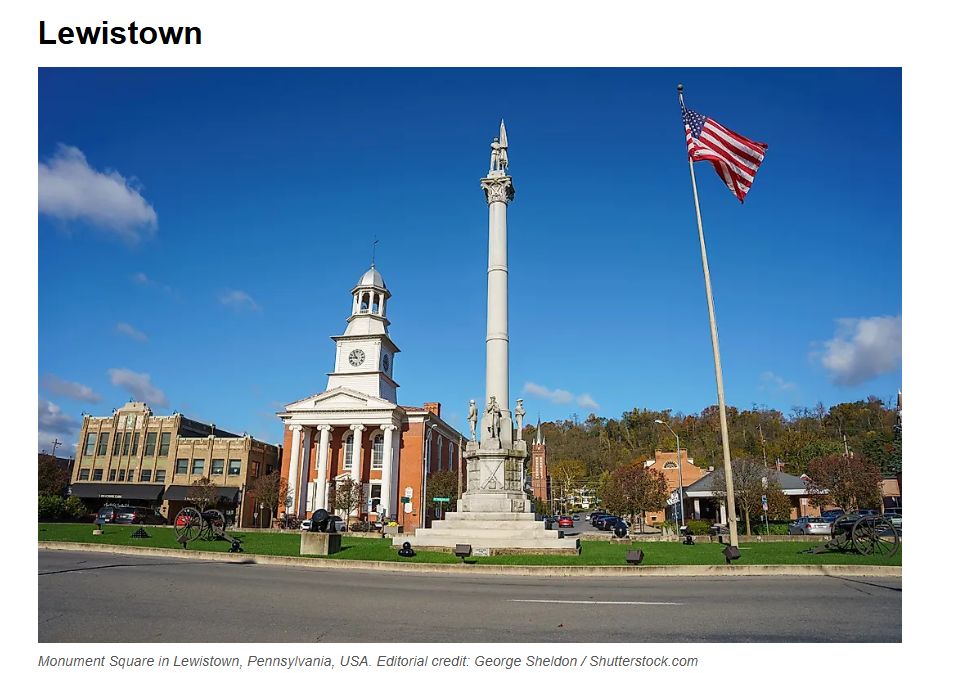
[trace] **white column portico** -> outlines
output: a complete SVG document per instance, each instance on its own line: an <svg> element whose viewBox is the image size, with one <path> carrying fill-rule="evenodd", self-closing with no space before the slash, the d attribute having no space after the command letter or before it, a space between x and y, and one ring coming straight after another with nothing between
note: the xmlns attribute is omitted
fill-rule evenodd
<svg viewBox="0 0 963 673"><path fill-rule="evenodd" d="M362 442L362 433L365 428L364 424L357 424L349 426L353 433L353 450L351 472L351 479L356 482L360 483L361 468L362 450L361 444Z"/></svg>
<svg viewBox="0 0 963 673"><path fill-rule="evenodd" d="M386 509L386 516L391 517L394 509L393 504L395 499L393 485L395 477L393 470L394 452L394 432L398 429L395 425L389 424L379 426L384 433L383 441L385 454L382 463L381 503Z"/></svg>
<svg viewBox="0 0 963 673"><path fill-rule="evenodd" d="M298 482L298 467L300 463L300 451L302 439L302 426L298 425L292 425L291 456L289 463L289 467L287 480L288 486L288 496L285 502L285 507L286 513L296 512L296 489Z"/></svg>
<svg viewBox="0 0 963 673"><path fill-rule="evenodd" d="M330 447L330 441L333 428L329 425L322 424L317 426L319 433L318 452L316 464L318 475L316 482L314 509L322 508L327 510L328 506L328 483L327 479L328 461L328 455Z"/></svg>
<svg viewBox="0 0 963 673"><path fill-rule="evenodd" d="M296 509L296 515L301 518L305 518L308 502L308 494L312 429L309 427L304 427L302 431L302 440L300 466L298 498Z"/></svg>

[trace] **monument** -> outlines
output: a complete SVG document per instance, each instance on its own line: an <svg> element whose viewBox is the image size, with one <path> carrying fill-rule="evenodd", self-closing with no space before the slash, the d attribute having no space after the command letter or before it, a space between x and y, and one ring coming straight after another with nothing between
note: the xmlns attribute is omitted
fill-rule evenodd
<svg viewBox="0 0 963 673"><path fill-rule="evenodd" d="M507 208L515 193L508 167L508 143L504 120L498 135L491 144L490 168L487 176L480 181L489 205L489 247L486 350L486 396L480 425L475 400L470 401L468 419L472 436L463 453L467 463L467 489L457 503L457 511L447 513L444 520L433 522L432 527L416 530L411 546L452 550L456 544L471 544L475 550L485 549L490 553L511 551L571 554L579 552L578 539L565 539L563 531L546 529L543 522L535 520L532 505L524 490L524 464L528 448L520 433L524 415L523 400L518 399L513 413L509 404L507 222ZM396 538L395 545L401 545L401 538Z"/></svg>

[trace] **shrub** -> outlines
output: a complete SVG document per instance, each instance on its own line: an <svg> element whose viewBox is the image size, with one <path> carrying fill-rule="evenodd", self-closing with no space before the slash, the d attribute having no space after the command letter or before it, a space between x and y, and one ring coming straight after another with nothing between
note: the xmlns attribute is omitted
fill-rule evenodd
<svg viewBox="0 0 963 673"><path fill-rule="evenodd" d="M64 499L58 495L48 494L40 494L38 505L38 518L43 519L58 519L63 517L66 511Z"/></svg>
<svg viewBox="0 0 963 673"><path fill-rule="evenodd" d="M686 524L691 533L695 535L708 535L711 523L707 520L701 519L695 519L686 522Z"/></svg>
<svg viewBox="0 0 963 673"><path fill-rule="evenodd" d="M71 518L80 518L84 516L89 512L79 497L75 496L71 496L64 502L65 515Z"/></svg>

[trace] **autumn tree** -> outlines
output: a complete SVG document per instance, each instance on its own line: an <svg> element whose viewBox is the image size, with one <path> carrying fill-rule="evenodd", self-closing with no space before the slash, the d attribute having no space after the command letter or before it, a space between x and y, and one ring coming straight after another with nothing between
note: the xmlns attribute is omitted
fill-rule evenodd
<svg viewBox="0 0 963 673"><path fill-rule="evenodd" d="M820 507L834 505L847 511L859 508L880 508L882 500L880 485L882 477L878 467L864 457L858 456L831 456L815 459L807 466L806 473L811 480L807 485L807 490L814 505Z"/></svg>
<svg viewBox="0 0 963 673"><path fill-rule="evenodd" d="M605 480L600 492L603 503L610 512L628 515L634 521L640 514L644 515L648 512L663 510L668 496L668 487L665 477L661 472L647 468L643 463L637 461L629 465L616 469Z"/></svg>
<svg viewBox="0 0 963 673"><path fill-rule="evenodd" d="M280 472L275 472L261 476L254 480L251 486L250 494L256 507L262 512L261 521L261 527L269 527L272 519L279 507L285 504L287 493L287 480L282 478ZM266 521L263 515L266 509L267 514Z"/></svg>
<svg viewBox="0 0 963 673"><path fill-rule="evenodd" d="M552 461L548 468L548 474L551 476L553 483L560 486L562 493L562 499L567 500L574 495L578 481L586 475L585 464L581 460L568 460Z"/></svg>
<svg viewBox="0 0 963 673"><path fill-rule="evenodd" d="M750 458L742 457L731 460L734 501L746 526L746 534L751 535L751 520L763 514L762 499L765 495L768 502L770 518L777 518L777 515L788 517L791 510L791 504L783 492L775 472ZM727 500L726 480L724 470L717 470L712 474L711 487L715 498L724 504Z"/></svg>
<svg viewBox="0 0 963 673"><path fill-rule="evenodd" d="M212 507L220 501L220 493L217 486L207 477L202 477L192 483L185 498L203 512Z"/></svg>
<svg viewBox="0 0 963 673"><path fill-rule="evenodd" d="M336 511L344 514L343 518L345 522L349 521L351 511L357 508L362 500L364 494L362 485L349 477L343 480L338 482L335 492L334 505Z"/></svg>
<svg viewBox="0 0 963 673"><path fill-rule="evenodd" d="M446 471L444 472L435 472L428 475L426 486L426 493L427 503L432 503L428 506L434 506L433 498L449 498L451 504L457 502L457 473L452 471Z"/></svg>
<svg viewBox="0 0 963 673"><path fill-rule="evenodd" d="M57 458L46 454L38 454L38 493L60 496L69 482L69 475L67 470Z"/></svg>

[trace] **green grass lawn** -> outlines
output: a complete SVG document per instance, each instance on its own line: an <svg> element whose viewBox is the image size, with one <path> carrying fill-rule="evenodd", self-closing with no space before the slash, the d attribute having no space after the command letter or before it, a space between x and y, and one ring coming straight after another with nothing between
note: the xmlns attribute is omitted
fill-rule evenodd
<svg viewBox="0 0 963 673"><path fill-rule="evenodd" d="M576 565L580 566L625 565L625 553L628 548L641 548L644 552L643 565L723 565L722 545L710 542L688 546L670 542L634 543L630 545L618 545L603 541L584 541L579 556L517 555L472 558L479 564L506 565ZM744 542L740 546L742 557L737 564L820 565L846 564L902 566L902 546L892 558L835 551L801 555L797 552L821 544L814 542ZM39 540L94 543L108 545L181 549L172 528L145 526L150 537L145 539L130 538L136 527L120 525L104 525L104 535L93 536L93 524L39 524ZM392 549L390 539L365 538L343 536L342 551L327 558L352 560L389 561L408 563L461 563L453 554L416 550L416 557L409 559L399 557L396 549ZM242 541L243 553L299 557L300 535L296 533L239 533L236 537ZM227 552L231 544L225 541L207 542L199 540L188 544L188 549Z"/></svg>

